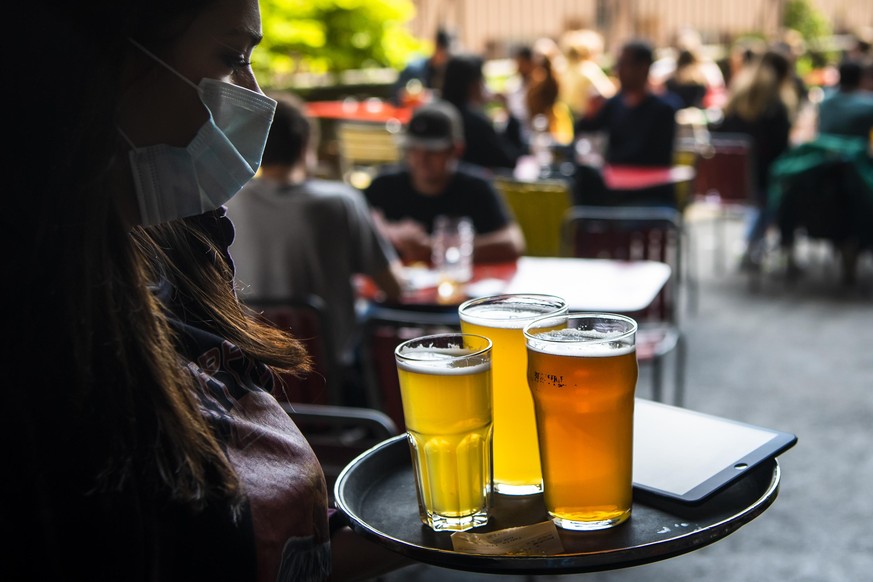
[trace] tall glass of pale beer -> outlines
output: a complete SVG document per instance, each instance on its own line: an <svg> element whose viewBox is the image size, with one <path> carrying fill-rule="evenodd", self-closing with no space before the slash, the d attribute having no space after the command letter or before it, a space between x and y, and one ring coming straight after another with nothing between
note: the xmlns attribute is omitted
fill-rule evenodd
<svg viewBox="0 0 873 582"><path fill-rule="evenodd" d="M616 526L630 518L632 503L632 453L634 396L638 372L635 347L636 321L625 316L599 313L571 313L565 315L541 318L527 325L524 330L528 354L527 378L534 403L544 481L544 499L547 511L558 527L573 530L596 530Z"/></svg>
<svg viewBox="0 0 873 582"><path fill-rule="evenodd" d="M566 313L569 307L562 298L544 294L504 294L468 300L459 307L462 332L487 336L493 343L494 447L494 491L507 495L528 495L542 492L542 476L533 401L526 379L527 357L523 327L528 323L546 315Z"/></svg>
<svg viewBox="0 0 873 582"><path fill-rule="evenodd" d="M491 342L487 337L457 333L447 333L411 339L400 344L395 351L404 417L412 457L421 521L435 530L464 531L487 523L492 485L492 431Z"/></svg>

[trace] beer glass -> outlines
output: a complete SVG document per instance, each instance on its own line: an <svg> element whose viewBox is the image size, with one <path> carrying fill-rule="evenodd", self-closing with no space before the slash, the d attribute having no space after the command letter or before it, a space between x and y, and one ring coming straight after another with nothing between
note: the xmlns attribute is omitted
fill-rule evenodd
<svg viewBox="0 0 873 582"><path fill-rule="evenodd" d="M547 511L558 527L573 530L592 530L608 528L620 524L630 517L632 502L632 452L634 395L638 371L635 346L636 321L620 315L597 313L571 313L538 319L524 327L528 356L527 378L534 401L544 481L544 499Z"/></svg>
<svg viewBox="0 0 873 582"><path fill-rule="evenodd" d="M542 492L542 477L533 402L526 378L526 359L525 340L522 331L524 325L538 318L552 314L567 313L567 303L559 297L539 294L505 294L469 300L459 307L462 332L487 336L493 343L494 445L494 487L497 492L508 495L527 495Z"/></svg>
<svg viewBox="0 0 873 582"><path fill-rule="evenodd" d="M481 336L457 333L447 333L411 339L400 344L395 351L405 423L412 456L421 521L435 530L464 531L487 523L492 483L491 457L492 447L491 340Z"/></svg>

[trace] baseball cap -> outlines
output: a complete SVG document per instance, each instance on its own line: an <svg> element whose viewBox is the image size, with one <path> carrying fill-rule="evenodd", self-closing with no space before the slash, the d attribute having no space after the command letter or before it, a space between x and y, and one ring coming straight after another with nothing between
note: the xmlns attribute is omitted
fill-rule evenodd
<svg viewBox="0 0 873 582"><path fill-rule="evenodd" d="M460 115L453 105L447 102L438 100L422 105L415 110L408 124L401 142L404 147L412 147L430 150L444 150L456 144L464 142L463 128Z"/></svg>

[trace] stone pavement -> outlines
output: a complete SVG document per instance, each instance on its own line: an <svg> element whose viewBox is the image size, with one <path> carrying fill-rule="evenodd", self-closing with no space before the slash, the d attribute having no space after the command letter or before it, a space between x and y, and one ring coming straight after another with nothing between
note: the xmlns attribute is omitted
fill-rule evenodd
<svg viewBox="0 0 873 582"><path fill-rule="evenodd" d="M696 249L700 302L696 313L683 313L682 324L689 346L685 407L798 434L798 443L779 458L783 477L776 502L759 517L722 540L694 552L651 564L605 572L558 576L505 576L469 573L416 564L381 578L384 582L456 582L580 580L587 582L677 582L715 580L721 582L780 581L803 582L856 582L873 580L873 451L873 255L863 255L854 288L841 285L838 262L826 244L802 240L799 253L806 270L801 280L787 282L777 270L763 273L759 286L750 286L748 276L736 268L742 229L741 222L730 222L731 256L724 271L713 268L711 226L702 220L690 224ZM648 396L645 370L641 370L638 396Z"/></svg>

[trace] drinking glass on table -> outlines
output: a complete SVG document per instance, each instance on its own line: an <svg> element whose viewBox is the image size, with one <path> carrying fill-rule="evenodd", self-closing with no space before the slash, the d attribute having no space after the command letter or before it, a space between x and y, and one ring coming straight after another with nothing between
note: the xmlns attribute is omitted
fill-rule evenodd
<svg viewBox="0 0 873 582"><path fill-rule="evenodd" d="M581 132L577 134L574 148L577 162L584 166L599 169L603 167L608 144L608 135L603 132Z"/></svg>
<svg viewBox="0 0 873 582"><path fill-rule="evenodd" d="M558 527L573 530L596 530L616 526L630 518L632 503L632 454L634 395L637 377L637 364L635 347L636 321L621 315L596 313L580 314L572 313L541 318L524 327L528 356L527 378L534 401L544 482L543 493L547 512Z"/></svg>
<svg viewBox="0 0 873 582"><path fill-rule="evenodd" d="M493 343L492 367L494 404L494 485L497 492L508 495L527 495L542 492L542 476L533 401L526 379L527 357L523 328L527 323L547 315L566 313L569 307L561 297L541 294L503 294L469 300L458 307L462 332L487 336Z"/></svg>
<svg viewBox="0 0 873 582"><path fill-rule="evenodd" d="M439 299L446 302L455 301L462 293L462 285L472 278L473 249L475 233L472 221L469 217L457 217L440 215L435 218L432 233L432 264L438 275L438 285L437 290Z"/></svg>
<svg viewBox="0 0 873 582"><path fill-rule="evenodd" d="M446 333L412 339L400 344L395 351L405 423L412 456L421 521L435 530L464 531L487 523L492 485L491 459L492 443L491 340L481 336L457 333Z"/></svg>

